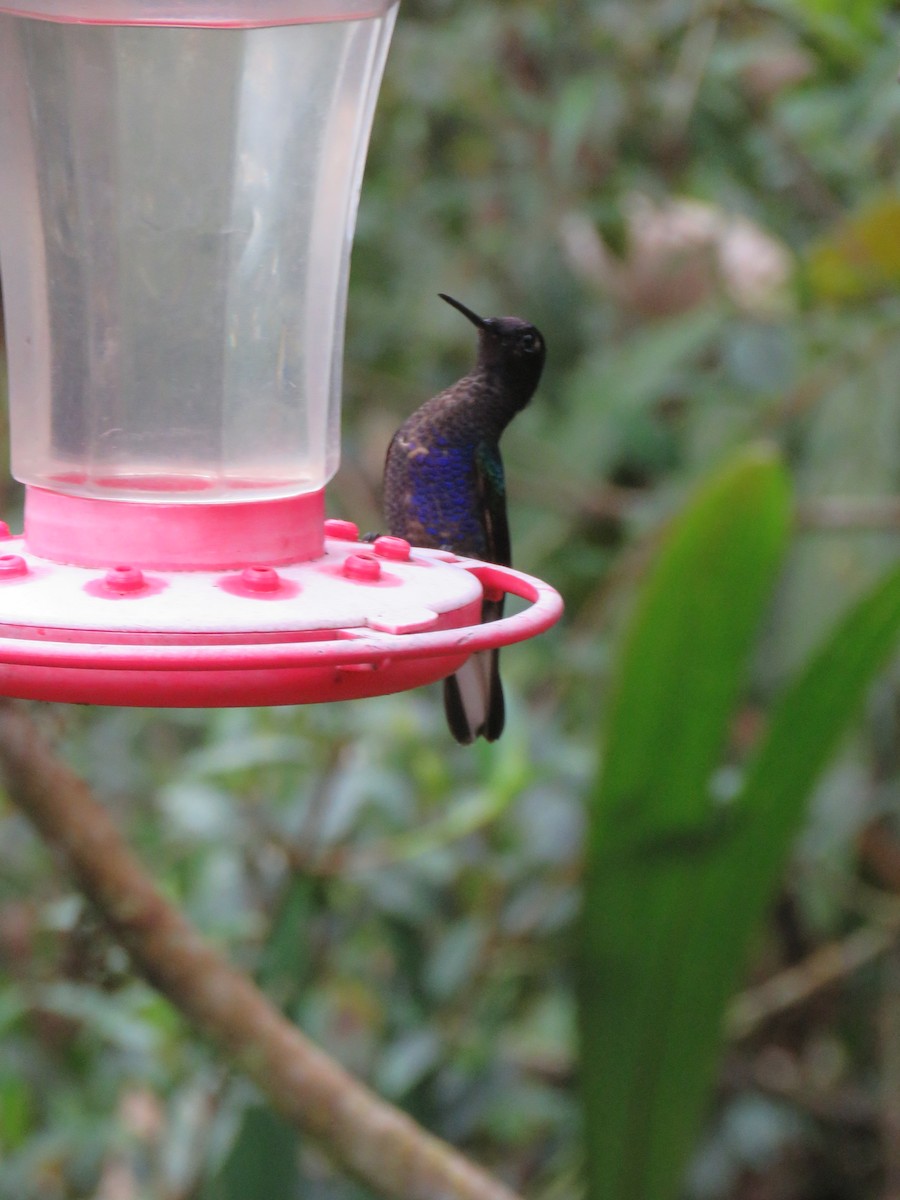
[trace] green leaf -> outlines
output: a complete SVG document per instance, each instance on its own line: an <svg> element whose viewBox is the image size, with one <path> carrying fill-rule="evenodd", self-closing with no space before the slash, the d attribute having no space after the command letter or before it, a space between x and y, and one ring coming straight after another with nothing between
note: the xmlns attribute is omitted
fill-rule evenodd
<svg viewBox="0 0 900 1200"><path fill-rule="evenodd" d="M606 760L594 799L583 927L581 1009L590 1196L630 1200L670 1200L677 1195L711 1088L721 1044L722 1018L804 815L811 790L900 633L900 566L851 611L776 705L768 731L736 796L726 805L714 799L710 789L757 622L773 584L786 530L787 500L778 465L759 457L742 459L707 486L676 525L646 586L626 643L615 700L608 722ZM699 627L690 599L707 590L719 603L717 629ZM716 515L731 528L730 549L711 561L710 550L723 542Z"/></svg>
<svg viewBox="0 0 900 1200"><path fill-rule="evenodd" d="M273 914L268 936L260 957L257 975L259 985L287 1011L294 1004L308 982L310 966L309 928L314 911L318 882L297 872L289 881Z"/></svg>
<svg viewBox="0 0 900 1200"><path fill-rule="evenodd" d="M296 1131L282 1118L267 1107L257 1104L246 1111L237 1137L221 1169L206 1191L204 1200L246 1200L250 1197L264 1196L267 1200L294 1200L302 1191L298 1165L298 1137Z"/></svg>
<svg viewBox="0 0 900 1200"><path fill-rule="evenodd" d="M885 0L854 0L849 5L841 0L792 0L792 6L805 14L822 34L830 33L842 42L852 42L861 36L875 36L879 29L879 18L889 10Z"/></svg>
<svg viewBox="0 0 900 1200"><path fill-rule="evenodd" d="M606 731L605 760L592 807L583 925L581 1007L589 1173L594 1197L614 1196L618 1200L663 1200L679 1182L683 1141L670 1145L669 1095L676 1080L660 1071L668 1037L682 1034L667 1022L682 962L682 946L694 916L692 895L701 865L734 830L710 802L708 781L722 754L730 715L745 673L746 660L778 571L788 535L789 497L783 469L770 451L756 448L738 458L701 490L673 528L644 589L625 641ZM699 1099L688 1097L693 1114Z"/></svg>
<svg viewBox="0 0 900 1200"><path fill-rule="evenodd" d="M31 1085L17 1073L0 1075L0 1151L8 1152L17 1148L27 1137L33 1123L35 1106Z"/></svg>
<svg viewBox="0 0 900 1200"><path fill-rule="evenodd" d="M752 904L764 902L783 868L783 861L802 822L806 800L848 724L858 710L873 678L884 666L895 647L900 629L900 565L896 566L850 610L781 699L773 712L767 735L751 767L736 805L750 815L742 845L748 876L756 882L756 894L746 893Z"/></svg>
<svg viewBox="0 0 900 1200"><path fill-rule="evenodd" d="M753 448L710 481L671 530L663 552L645 586L625 642L606 732L606 761L596 802L592 837L595 848L610 852L611 842L629 848L642 833L655 839L708 825L710 815L707 782L724 744L730 711L744 676L745 661L785 549L789 516L787 483L780 465L769 450Z"/></svg>

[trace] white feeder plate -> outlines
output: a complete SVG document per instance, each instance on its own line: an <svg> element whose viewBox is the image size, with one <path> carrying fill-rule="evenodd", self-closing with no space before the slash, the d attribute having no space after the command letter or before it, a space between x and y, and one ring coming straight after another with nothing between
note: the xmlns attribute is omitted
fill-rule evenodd
<svg viewBox="0 0 900 1200"><path fill-rule="evenodd" d="M474 650L525 639L556 621L562 606L558 595L544 584L518 572L432 550L412 550L399 538L379 538L373 545L327 536L324 555L312 561L280 566L210 571L167 571L123 565L103 569L64 565L29 553L23 538L7 537L0 545L0 694L39 699L112 704L186 706L303 703L380 694L428 683L455 671ZM532 603L526 611L487 625L479 624L485 585L494 593L514 592Z"/></svg>

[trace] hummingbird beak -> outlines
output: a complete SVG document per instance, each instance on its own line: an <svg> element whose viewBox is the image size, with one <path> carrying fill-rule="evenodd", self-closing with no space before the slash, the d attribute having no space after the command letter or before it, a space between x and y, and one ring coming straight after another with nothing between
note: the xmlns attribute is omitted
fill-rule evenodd
<svg viewBox="0 0 900 1200"><path fill-rule="evenodd" d="M447 303L459 311L474 325L480 329L485 328L485 319L479 316L459 301L443 293L438 293L439 297Z"/></svg>

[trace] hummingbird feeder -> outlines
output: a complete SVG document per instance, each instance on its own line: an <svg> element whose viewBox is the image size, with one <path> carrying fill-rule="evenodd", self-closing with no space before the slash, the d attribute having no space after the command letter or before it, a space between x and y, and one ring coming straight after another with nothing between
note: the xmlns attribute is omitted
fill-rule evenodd
<svg viewBox="0 0 900 1200"><path fill-rule="evenodd" d="M557 620L562 604L551 587L518 572L383 537L363 544L353 523L324 520L324 487L338 466L342 348L350 248L368 135L397 5L389 0L0 0L0 249L9 375L12 471L26 485L23 535L0 528L0 694L46 700L134 705L201 706L302 703L376 695L432 682L458 669L473 652L529 638ZM529 605L512 617L480 625L482 598L507 592Z"/></svg>

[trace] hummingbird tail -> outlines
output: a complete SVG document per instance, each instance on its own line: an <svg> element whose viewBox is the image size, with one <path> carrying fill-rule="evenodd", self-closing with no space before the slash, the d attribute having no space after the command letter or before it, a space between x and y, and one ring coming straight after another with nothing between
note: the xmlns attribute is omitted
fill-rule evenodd
<svg viewBox="0 0 900 1200"><path fill-rule="evenodd" d="M445 710L450 730L457 741L463 744L470 744L480 735L488 741L493 741L500 737L504 727L505 713L504 697L499 672L499 650L490 650L474 654L456 673L445 680L444 689Z"/></svg>

